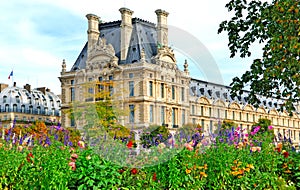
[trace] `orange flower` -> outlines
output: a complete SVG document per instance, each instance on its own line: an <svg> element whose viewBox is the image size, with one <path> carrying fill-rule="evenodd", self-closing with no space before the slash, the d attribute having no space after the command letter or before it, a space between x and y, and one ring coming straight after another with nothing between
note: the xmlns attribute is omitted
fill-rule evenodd
<svg viewBox="0 0 300 190"><path fill-rule="evenodd" d="M200 172L200 176L203 177L207 177L207 174L204 172Z"/></svg>
<svg viewBox="0 0 300 190"><path fill-rule="evenodd" d="M207 170L208 168L207 164L204 164L204 170Z"/></svg>
<svg viewBox="0 0 300 190"><path fill-rule="evenodd" d="M191 170L190 169L186 169L186 174L190 174L191 172Z"/></svg>
<svg viewBox="0 0 300 190"><path fill-rule="evenodd" d="M248 172L250 171L250 168L245 168L244 170Z"/></svg>

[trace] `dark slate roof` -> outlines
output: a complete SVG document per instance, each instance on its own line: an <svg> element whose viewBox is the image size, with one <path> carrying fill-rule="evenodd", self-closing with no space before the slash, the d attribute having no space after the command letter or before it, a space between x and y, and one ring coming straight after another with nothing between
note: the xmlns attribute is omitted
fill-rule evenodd
<svg viewBox="0 0 300 190"><path fill-rule="evenodd" d="M121 21L116 21L105 23L99 24L100 37L106 39L107 44L111 44L114 48L116 53L115 55L119 58L119 64L127 64L137 62L140 58L141 51L143 48L145 52L146 60L150 61L151 57L157 55L157 36L155 24L138 18L133 18L132 21L133 28L130 42L128 50L127 57L125 61L120 61L121 32L120 29ZM78 57L71 70L72 71L78 70L80 69L84 69L86 65L87 51L87 42Z"/></svg>
<svg viewBox="0 0 300 190"><path fill-rule="evenodd" d="M75 71L77 70L84 69L86 67L87 53L87 43L86 43L78 57L71 69L71 71Z"/></svg>

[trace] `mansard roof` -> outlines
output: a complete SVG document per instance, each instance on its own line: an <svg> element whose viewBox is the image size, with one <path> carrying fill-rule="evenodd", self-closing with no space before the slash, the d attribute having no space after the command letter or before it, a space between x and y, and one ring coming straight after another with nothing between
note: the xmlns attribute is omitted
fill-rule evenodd
<svg viewBox="0 0 300 190"><path fill-rule="evenodd" d="M119 64L128 64L133 63L138 61L142 57L140 57L142 49L144 49L146 61L150 62L150 60L153 56L157 55L157 36L155 24L138 18L132 18L132 26L133 26L130 43L128 48L128 52L127 57L125 61L120 61L121 36L121 30L120 26L122 21L116 21L104 23L100 23L99 26L100 35L99 38L105 38L107 44L111 44L116 52L115 56L119 57ZM86 68L87 50L87 43L86 43L70 71L73 71Z"/></svg>
<svg viewBox="0 0 300 190"><path fill-rule="evenodd" d="M12 86L6 88L0 92L0 112L11 112L14 110L14 112L21 112L23 106L24 108L24 113L27 113L30 108L32 108L32 113L38 113L37 110L39 109L41 110L40 114L49 115L53 114L53 113L58 116L59 114L60 109L61 105L61 101L59 97L52 92L48 91L43 92L39 90L35 89L29 91L23 88ZM17 110L12 109L15 107L16 109Z"/></svg>
<svg viewBox="0 0 300 190"><path fill-rule="evenodd" d="M230 104L234 102L245 106L245 105L249 104L248 101L248 96L250 92L246 90L245 89L241 95L236 97L232 97L230 94L230 87L225 85L217 84L205 81L192 78L190 84L190 95L199 97L203 96L212 99L216 100L219 99ZM271 98L267 98L263 96L258 97L261 102L259 106L269 110L276 109L280 108L284 101L281 99Z"/></svg>

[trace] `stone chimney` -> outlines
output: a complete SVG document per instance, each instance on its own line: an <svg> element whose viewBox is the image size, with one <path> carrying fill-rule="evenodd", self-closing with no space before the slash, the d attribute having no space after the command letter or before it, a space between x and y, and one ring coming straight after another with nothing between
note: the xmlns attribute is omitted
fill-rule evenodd
<svg viewBox="0 0 300 190"><path fill-rule="evenodd" d="M155 11L155 12L157 16L157 29L156 27L157 33L157 37L158 47L162 46L168 46L168 33L167 18L169 14L169 13L163 10L159 9Z"/></svg>
<svg viewBox="0 0 300 190"><path fill-rule="evenodd" d="M120 11L122 20L121 25L121 45L120 50L121 56L120 60L122 61L126 60L129 46L130 41L132 32L132 17L133 11L127 8L120 8L119 11Z"/></svg>
<svg viewBox="0 0 300 190"><path fill-rule="evenodd" d="M25 86L24 84L24 89L26 89L29 93L31 90L31 85L27 84Z"/></svg>
<svg viewBox="0 0 300 190"><path fill-rule="evenodd" d="M100 32L99 31L99 19L101 19L97 16L93 14L87 14L86 17L88 20L88 28L87 32L88 36L88 49L90 49L98 40Z"/></svg>
<svg viewBox="0 0 300 190"><path fill-rule="evenodd" d="M39 91L41 91L45 96L46 92L46 88L44 87L40 87L36 89Z"/></svg>
<svg viewBox="0 0 300 190"><path fill-rule="evenodd" d="M8 84L0 83L0 92L9 86Z"/></svg>

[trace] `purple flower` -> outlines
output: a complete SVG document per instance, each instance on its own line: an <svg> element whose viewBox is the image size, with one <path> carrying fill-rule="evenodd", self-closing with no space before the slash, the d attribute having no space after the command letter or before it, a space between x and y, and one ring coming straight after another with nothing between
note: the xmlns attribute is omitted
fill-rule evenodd
<svg viewBox="0 0 300 190"><path fill-rule="evenodd" d="M268 126L268 130L273 130L273 126Z"/></svg>

